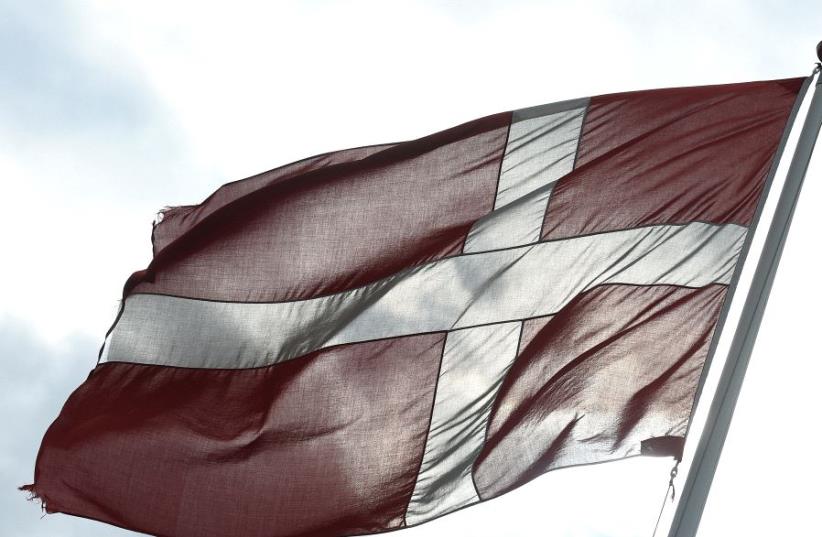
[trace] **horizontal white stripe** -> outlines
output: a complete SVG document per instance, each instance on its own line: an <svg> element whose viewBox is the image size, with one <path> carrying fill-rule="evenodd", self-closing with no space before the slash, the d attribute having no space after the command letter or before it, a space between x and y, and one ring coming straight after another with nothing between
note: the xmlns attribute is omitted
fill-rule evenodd
<svg viewBox="0 0 822 537"><path fill-rule="evenodd" d="M155 295L132 295L126 299L123 313L112 333L107 360L206 368L246 368L266 365L289 359L327 346L523 319L555 313L582 291L602 283L651 284L702 286L712 283L728 283L747 229L741 226L692 223L685 226L655 226L552 241L505 250L452 257L422 265L361 288L325 297L286 303L224 303Z"/></svg>
<svg viewBox="0 0 822 537"><path fill-rule="evenodd" d="M516 357L522 322L513 322L465 329L449 332L445 344L430 428L422 464L406 514L406 520L409 525L421 523L480 500L472 479L472 467L483 446L487 422L495 396L506 372Z"/></svg>

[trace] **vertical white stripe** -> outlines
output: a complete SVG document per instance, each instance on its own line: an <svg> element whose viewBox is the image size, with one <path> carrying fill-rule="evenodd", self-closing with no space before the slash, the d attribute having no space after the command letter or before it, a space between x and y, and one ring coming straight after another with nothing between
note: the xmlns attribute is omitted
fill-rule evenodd
<svg viewBox="0 0 822 537"><path fill-rule="evenodd" d="M536 117L514 115L502 164L494 210L483 218L477 221L468 234L464 248L464 252L478 252L533 243L539 241L545 211L554 185L558 179L572 171L587 102L583 102L575 108L557 111Z"/></svg>
<svg viewBox="0 0 822 537"><path fill-rule="evenodd" d="M449 332L446 340L428 438L420 471L406 515L407 525L418 524L459 508L480 501L471 476L472 466L483 445L487 421L496 394L506 372L515 359L522 322L510 322L501 324L470 328Z"/></svg>
<svg viewBox="0 0 822 537"><path fill-rule="evenodd" d="M428 437L420 470L406 514L406 523L411 526L480 501L472 476L472 467L483 446L487 423L495 397L507 371L515 360L523 322L509 322L451 331L447 336ZM494 210L473 226L466 240L464 251L470 253L527 245L539 241L545 212L554 182L572 170L587 101L579 103L560 103L556 108L530 109L514 115L502 164Z"/></svg>

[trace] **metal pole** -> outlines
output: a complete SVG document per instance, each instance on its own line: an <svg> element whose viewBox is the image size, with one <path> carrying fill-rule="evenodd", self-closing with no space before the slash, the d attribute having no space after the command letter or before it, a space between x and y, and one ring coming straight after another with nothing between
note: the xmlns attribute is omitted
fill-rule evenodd
<svg viewBox="0 0 822 537"><path fill-rule="evenodd" d="M734 410L784 245L801 188L822 122L822 77L818 77L808 113L803 126L752 281L716 391L710 407L703 432L699 440L668 537L695 537ZM822 43L817 48L822 61Z"/></svg>

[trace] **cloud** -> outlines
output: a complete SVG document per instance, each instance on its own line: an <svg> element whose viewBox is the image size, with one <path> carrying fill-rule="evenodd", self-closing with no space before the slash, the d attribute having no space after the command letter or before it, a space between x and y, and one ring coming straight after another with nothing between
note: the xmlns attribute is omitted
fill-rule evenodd
<svg viewBox="0 0 822 537"><path fill-rule="evenodd" d="M16 135L38 143L42 138L72 136L92 130L114 131L122 135L135 128L144 128L151 118L153 107L135 73L123 68L94 62L82 49L82 30L77 17L60 2L45 3L36 1L21 3L0 2L0 48L3 52L3 67L0 71L0 91L3 95L0 105L0 120L15 127Z"/></svg>
<svg viewBox="0 0 822 537"><path fill-rule="evenodd" d="M185 138L169 108L159 98L131 52L124 50L113 36L80 3L0 0L0 175L4 204L0 217L5 253L0 282L0 314L11 313L36 323L39 334L47 333L52 340L77 329L98 335L106 329L124 281L132 271L144 268L148 261L150 224L158 208L180 200L191 201L200 191L191 186L210 176L189 158Z"/></svg>
<svg viewBox="0 0 822 537"><path fill-rule="evenodd" d="M169 190L169 178L175 175L192 176L191 163L186 161L183 138L172 113L157 97L137 63L76 6L65 2L18 2L0 0L0 157L13 159L27 170L36 185L61 194L68 199L116 200L121 204L135 204ZM1 178L10 185L23 178L5 175Z"/></svg>

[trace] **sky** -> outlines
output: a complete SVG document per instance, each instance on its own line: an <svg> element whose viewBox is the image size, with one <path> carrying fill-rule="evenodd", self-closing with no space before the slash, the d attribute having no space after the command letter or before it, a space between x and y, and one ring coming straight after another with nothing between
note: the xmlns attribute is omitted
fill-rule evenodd
<svg viewBox="0 0 822 537"><path fill-rule="evenodd" d="M78 517L43 514L15 488L31 481L39 441L65 400L93 368L104 333L112 321L125 278L149 263L151 221L163 206L198 203L221 184L328 150L416 138L491 113L567 99L627 90L805 76L813 68L815 44L822 38L822 9L817 1L606 2L368 1L242 2L0 0L0 226L4 253L0 265L0 505L0 534L8 537L137 535ZM699 533L702 537L804 535L816 531L822 469L815 458L822 437L817 424L822 403L822 351L816 341L822 289L816 276L822 257L815 214L822 202L822 151L818 151L808 176ZM651 536L667 485L670 459L638 459L552 472L503 497L404 532L408 537L561 535L585 537ZM662 524L674 509L668 504Z"/></svg>

